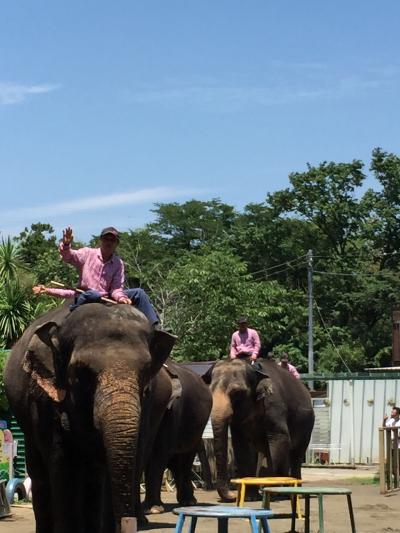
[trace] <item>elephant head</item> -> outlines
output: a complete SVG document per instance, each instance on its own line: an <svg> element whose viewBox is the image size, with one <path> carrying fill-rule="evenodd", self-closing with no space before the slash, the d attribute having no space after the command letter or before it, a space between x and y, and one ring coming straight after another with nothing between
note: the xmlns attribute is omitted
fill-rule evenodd
<svg viewBox="0 0 400 533"><path fill-rule="evenodd" d="M268 377L256 367L243 360L236 359L219 361L211 368L203 378L210 385L213 398L213 405L211 415L212 426L214 435L214 444L217 472L217 490L223 501L232 501L236 498L233 493L229 491L228 484L227 458L228 450L228 428L231 427L232 441L234 446L235 460L240 472L242 464L238 464L237 450L235 448L236 441L233 433L241 428L248 428L247 432L251 432L255 413L255 404L257 392L257 386L260 380ZM245 461L254 463L255 451L250 451Z"/></svg>
<svg viewBox="0 0 400 533"><path fill-rule="evenodd" d="M169 355L176 338L162 331L152 331L148 322L143 315L128 305L105 306L101 304L90 304L78 308L61 320L46 320L36 326L30 335L23 358L23 369L30 378L31 393L37 398L46 398L68 417L69 430L79 438L80 428L91 426L93 434L97 436L104 453L111 487L113 513L115 521L115 531L126 533L134 531L138 510L135 505L134 488L137 474L136 470L141 409L144 392L151 378L162 366Z"/></svg>

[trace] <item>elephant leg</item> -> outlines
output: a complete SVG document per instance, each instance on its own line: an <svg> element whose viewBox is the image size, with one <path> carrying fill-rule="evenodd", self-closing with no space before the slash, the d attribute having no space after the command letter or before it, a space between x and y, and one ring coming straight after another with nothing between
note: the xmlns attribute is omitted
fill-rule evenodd
<svg viewBox="0 0 400 533"><path fill-rule="evenodd" d="M143 506L145 514L156 514L164 512L163 504L161 498L161 489L165 468L165 461L164 457L156 456L151 459L150 463L146 469L145 476L145 482L146 492L145 499L143 503Z"/></svg>
<svg viewBox="0 0 400 533"><path fill-rule="evenodd" d="M72 531L76 533L84 533L82 510L79 506L81 487L77 474L79 470L78 461L71 461L66 457L64 449L64 439L57 424L52 425L53 411L36 412L39 422L35 428L30 424L21 424L25 434L25 445L27 470L32 482L32 500L36 524L36 533L68 533Z"/></svg>
<svg viewBox="0 0 400 533"><path fill-rule="evenodd" d="M33 506L36 524L36 533L53 533L53 519L51 501L51 495L50 482L47 469L38 451L33 446L26 437L25 442L27 470L32 482L32 496Z"/></svg>
<svg viewBox="0 0 400 533"><path fill-rule="evenodd" d="M256 475L257 463L257 453L254 446L249 439L248 430L232 425L231 426L231 431L232 443L237 471L237 477L241 478L244 477L253 477ZM253 501L260 499L257 486L249 486L246 492L246 501Z"/></svg>
<svg viewBox="0 0 400 533"><path fill-rule="evenodd" d="M52 533L69 533L73 531L77 533L85 533L85 515L84 484L85 470L84 465L79 455L73 451L74 448L71 434L64 434L55 427L51 439L51 450L46 458L49 475L52 512L54 523ZM48 496L48 506L49 504L49 494Z"/></svg>
<svg viewBox="0 0 400 533"><path fill-rule="evenodd" d="M290 466L290 476L301 479L301 468L302 464L305 460L306 451L310 440L313 427L314 418L312 412L305 410L300 414L304 415L298 419L294 427L289 426L291 441Z"/></svg>
<svg viewBox="0 0 400 533"><path fill-rule="evenodd" d="M85 473L83 481L85 484L84 501L85 523L85 532L108 533L114 530L115 522L112 506L111 485L109 477L103 465L95 464L88 467Z"/></svg>
<svg viewBox="0 0 400 533"><path fill-rule="evenodd" d="M177 500L180 505L185 506L195 505L197 501L194 495L194 488L192 482L192 475L191 475L193 463L196 453L196 451L191 451L175 455L170 461L168 465L172 473L176 483L177 491Z"/></svg>
<svg viewBox="0 0 400 533"><path fill-rule="evenodd" d="M52 500L52 508L54 520L54 528L53 533L69 533L73 531L77 533L85 533L85 522L84 493L83 484L78 465L72 465L61 460L50 466L50 477Z"/></svg>

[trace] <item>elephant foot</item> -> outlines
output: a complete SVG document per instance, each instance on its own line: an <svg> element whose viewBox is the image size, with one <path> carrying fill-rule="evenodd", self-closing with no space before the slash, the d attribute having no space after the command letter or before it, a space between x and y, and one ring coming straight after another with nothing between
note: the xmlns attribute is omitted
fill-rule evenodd
<svg viewBox="0 0 400 533"><path fill-rule="evenodd" d="M235 502L236 500L236 494L228 490L218 490L218 493L220 497L221 502Z"/></svg>
<svg viewBox="0 0 400 533"><path fill-rule="evenodd" d="M141 513L137 518L137 524L139 528L145 528L148 524L149 522L147 518Z"/></svg>
<svg viewBox="0 0 400 533"><path fill-rule="evenodd" d="M185 499L182 499L178 500L179 505L186 507L187 506L193 506L197 504L197 500L193 495L193 497Z"/></svg>
<svg viewBox="0 0 400 533"><path fill-rule="evenodd" d="M154 505L150 507L145 507L144 512L146 515L150 515L150 514L154 515L157 514L161 514L165 512L163 505Z"/></svg>
<svg viewBox="0 0 400 533"><path fill-rule="evenodd" d="M260 501L262 498L260 494L258 493L256 494L251 494L247 495L246 493L245 501L251 501L249 502L256 501Z"/></svg>

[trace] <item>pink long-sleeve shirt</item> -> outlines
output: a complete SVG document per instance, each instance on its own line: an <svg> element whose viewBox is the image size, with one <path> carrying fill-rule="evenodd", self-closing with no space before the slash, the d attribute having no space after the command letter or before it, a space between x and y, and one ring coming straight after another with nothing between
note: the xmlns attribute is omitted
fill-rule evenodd
<svg viewBox="0 0 400 533"><path fill-rule="evenodd" d="M288 363L287 367L284 367L281 363L277 363L283 368L286 368L296 379L300 379L300 375L297 370L295 366L289 363Z"/></svg>
<svg viewBox="0 0 400 533"><path fill-rule="evenodd" d="M110 297L116 301L118 301L125 296L123 292L124 280L124 264L122 260L114 254L106 261L103 260L100 248L97 249L86 247L75 250L65 246L61 243L60 248L60 252L62 260L76 267L79 273L79 280L78 287L83 290L96 290L101 296Z"/></svg>
<svg viewBox="0 0 400 533"><path fill-rule="evenodd" d="M57 297L64 298L69 298L75 296L76 292L75 291L71 289L53 288L46 288L46 294Z"/></svg>
<svg viewBox="0 0 400 533"><path fill-rule="evenodd" d="M236 357L244 352L249 353L252 355L258 356L260 349L261 344L260 341L259 336L256 330L248 328L243 332L237 331L233 333L231 341L231 345L230 356L232 358Z"/></svg>

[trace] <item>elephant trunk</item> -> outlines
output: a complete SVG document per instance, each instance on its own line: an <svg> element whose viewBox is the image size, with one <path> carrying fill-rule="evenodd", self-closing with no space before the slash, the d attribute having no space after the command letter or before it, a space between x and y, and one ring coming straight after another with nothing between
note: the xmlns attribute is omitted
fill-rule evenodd
<svg viewBox="0 0 400 533"><path fill-rule="evenodd" d="M232 407L229 396L223 391L216 389L213 394L213 406L211 416L212 425L214 437L214 448L216 460L217 476L217 490L222 501L235 501L235 495L229 490L228 481L228 429L232 414Z"/></svg>
<svg viewBox="0 0 400 533"><path fill-rule="evenodd" d="M117 533L136 533L136 518L139 511L136 507L135 494L135 485L140 481L136 479L136 470L140 416L140 393L138 377L132 370L120 369L113 368L101 372L98 377L98 385L96 390L94 416L96 425L102 435L111 485L112 503Z"/></svg>

